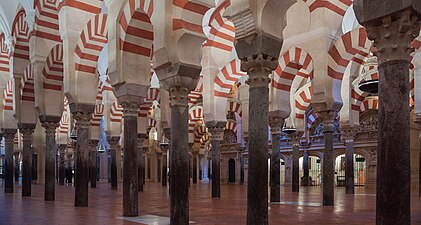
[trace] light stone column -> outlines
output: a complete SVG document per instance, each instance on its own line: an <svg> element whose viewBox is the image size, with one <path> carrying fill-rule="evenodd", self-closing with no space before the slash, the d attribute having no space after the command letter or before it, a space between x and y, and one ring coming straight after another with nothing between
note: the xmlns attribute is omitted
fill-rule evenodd
<svg viewBox="0 0 421 225"><path fill-rule="evenodd" d="M14 142L14 138L16 134L17 130L15 129L2 129L2 133L4 138L5 138L5 163L4 168L5 180L4 193L13 193L14 191L14 186L13 175L14 171L13 170L13 162Z"/></svg>
<svg viewBox="0 0 421 225"><path fill-rule="evenodd" d="M379 78L378 135L377 174L376 213L376 224L411 224L410 207L410 121L409 94L409 78L410 54L412 52L411 43L420 33L421 15L421 5L418 0L406 1L386 0L373 3L382 5L378 9L374 9L365 1L359 0L354 6L359 23L366 27L369 39L374 41L377 51Z"/></svg>
<svg viewBox="0 0 421 225"><path fill-rule="evenodd" d="M341 127L342 133L342 140L344 141L346 149L345 156L345 176L346 194L354 194L354 137L355 133L352 127L348 128L349 127L343 127L342 129Z"/></svg>
<svg viewBox="0 0 421 225"><path fill-rule="evenodd" d="M143 145L146 135L147 134L138 134L137 139L137 145L138 151L137 155L138 167L138 190L139 192L143 192L143 189L145 184L144 180L145 172L144 174L145 168L145 160L143 150Z"/></svg>
<svg viewBox="0 0 421 225"><path fill-rule="evenodd" d="M90 141L89 139L89 148L90 146L89 153L89 176L90 180L91 188L96 188L97 184L96 185L97 177L97 160L96 162L97 157L97 153L96 149L98 145L99 141L100 140L95 140L91 139Z"/></svg>
<svg viewBox="0 0 421 225"><path fill-rule="evenodd" d="M291 133L292 145L292 192L299 192L299 183L300 179L299 174L299 155L300 141L302 134L302 132L296 132L292 134Z"/></svg>
<svg viewBox="0 0 421 225"><path fill-rule="evenodd" d="M44 201L55 201L55 186L56 178L55 174L56 168L56 152L57 146L55 137L57 128L62 117L52 117L46 116L48 117L40 117L40 121L42 124L42 126L45 130L46 139L45 152L45 180Z"/></svg>
<svg viewBox="0 0 421 225"><path fill-rule="evenodd" d="M19 163L20 159L19 161L20 154L19 149L13 149L17 151L14 152L14 179L15 183L17 183L18 185L19 179Z"/></svg>
<svg viewBox="0 0 421 225"><path fill-rule="evenodd" d="M212 135L209 136L212 147L212 198L220 198L220 168L221 152L220 154L221 148L220 148L223 138L224 130L226 122L218 121L208 121L210 122L206 122L206 127L208 128L208 132Z"/></svg>
<svg viewBox="0 0 421 225"><path fill-rule="evenodd" d="M318 113L320 119L322 119L324 127L323 133L324 135L324 145L325 143L322 162L323 184L322 182L323 190L323 205L328 206L334 206L334 171L333 144L334 122L339 114L335 111L327 111Z"/></svg>
<svg viewBox="0 0 421 225"><path fill-rule="evenodd" d="M70 104L70 108L73 114L73 118L76 120L77 142L76 140L75 163L75 207L87 207L88 205L89 174L89 134L89 129L90 123L94 109L94 106L88 105L74 105ZM75 109L72 108L75 107Z"/></svg>
<svg viewBox="0 0 421 225"><path fill-rule="evenodd" d="M111 160L110 171L111 189L113 190L117 190L118 188L117 169L117 155L116 153L118 146L120 138L121 137L108 137L108 142L110 146L109 153L110 151L110 158Z"/></svg>
<svg viewBox="0 0 421 225"><path fill-rule="evenodd" d="M249 139L248 144L249 148L247 202L247 224L251 225L255 224L264 225L268 224L268 170L267 166L268 154L267 145L268 147L268 131L269 121L268 117L269 103L269 89L268 87L270 80L268 76L277 66L278 60L260 53L246 59L242 59L241 67L243 71L247 71L249 78L248 82L249 86Z"/></svg>
<svg viewBox="0 0 421 225"><path fill-rule="evenodd" d="M32 171L32 135L36 126L36 124L18 124L19 131L23 136L23 140L22 161L22 196L31 196Z"/></svg>
<svg viewBox="0 0 421 225"><path fill-rule="evenodd" d="M123 173L123 216L130 217L138 216L138 191L139 187L138 180L138 160L137 156L138 152L138 147L137 120L139 107L143 102L142 98L138 96L133 96L128 94L118 97L118 100L121 105L123 109L124 131L123 130L124 140L124 150Z"/></svg>
<svg viewBox="0 0 421 225"><path fill-rule="evenodd" d="M269 119L269 123L271 128L272 142L272 149L270 165L270 202L280 202L280 157L281 137L282 129L285 119L283 118L270 115Z"/></svg>
<svg viewBox="0 0 421 225"><path fill-rule="evenodd" d="M64 185L65 175L65 161L66 151L67 145L65 144L60 144L59 147L59 172L58 170L59 176L59 185Z"/></svg>

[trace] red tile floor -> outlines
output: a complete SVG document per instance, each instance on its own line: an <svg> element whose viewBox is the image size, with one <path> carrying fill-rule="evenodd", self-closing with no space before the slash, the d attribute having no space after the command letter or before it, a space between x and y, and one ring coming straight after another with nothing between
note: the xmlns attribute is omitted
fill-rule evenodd
<svg viewBox="0 0 421 225"><path fill-rule="evenodd" d="M21 188L15 186L15 194L3 194L4 185L0 185L0 224L108 224L140 224L119 219L122 214L122 188L120 183L119 191L111 191L108 184L99 184L98 189L89 189L89 208L74 208L74 188L70 186L56 186L56 202L44 202L43 197L43 185L33 185L33 197L21 197ZM375 201L374 190L369 190L357 187L355 195L346 195L343 188L335 188L335 207L318 206L321 199L321 187L300 188L300 193L291 193L290 188L282 189L282 204L271 204L269 210L270 224L375 224ZM210 184L192 184L190 188L190 220L202 225L240 225L245 224L246 212L246 186L234 185L222 185L221 192L221 199L210 199ZM163 188L157 183L146 183L145 192L139 195L140 215L145 214L169 217L169 197L167 189ZM413 189L411 201L412 215L412 224L421 224L421 200Z"/></svg>

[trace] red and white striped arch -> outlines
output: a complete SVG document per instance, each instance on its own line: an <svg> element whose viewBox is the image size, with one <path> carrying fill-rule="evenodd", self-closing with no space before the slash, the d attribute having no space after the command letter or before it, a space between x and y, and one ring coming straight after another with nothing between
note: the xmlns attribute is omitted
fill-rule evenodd
<svg viewBox="0 0 421 225"><path fill-rule="evenodd" d="M29 60L29 29L28 25L25 20L26 15L24 9L21 9L17 14L14 20L12 25L13 45L12 51L10 52L10 56L16 58L25 60Z"/></svg>
<svg viewBox="0 0 421 225"><path fill-rule="evenodd" d="M200 143L201 139L208 131L207 127L203 124L199 124L201 125L196 126L194 130L194 143Z"/></svg>
<svg viewBox="0 0 421 225"><path fill-rule="evenodd" d="M43 73L43 89L48 90L60 92L62 91L63 83L64 76L63 75L64 68L63 67L63 44L59 44L52 48L46 60L46 63L42 73Z"/></svg>
<svg viewBox="0 0 421 225"><path fill-rule="evenodd" d="M199 35L203 35L202 22L203 17L209 9L209 7L203 4L199 1L191 0L172 0L174 8L173 15L174 15L173 22L172 26L174 31L183 30L190 33L195 33Z"/></svg>
<svg viewBox="0 0 421 225"><path fill-rule="evenodd" d="M359 111L362 113L363 112L369 110L377 110L378 108L378 98L376 97L367 97L362 103Z"/></svg>
<svg viewBox="0 0 421 225"><path fill-rule="evenodd" d="M227 122L225 126L225 130L230 130L236 132L237 128L237 124L236 121L232 120L227 120Z"/></svg>
<svg viewBox="0 0 421 225"><path fill-rule="evenodd" d="M354 82L352 86L351 95L351 107L352 111L360 112L360 107L362 103L368 94L362 91L358 88L358 82Z"/></svg>
<svg viewBox="0 0 421 225"><path fill-rule="evenodd" d="M35 16L35 25L36 23L35 29L32 35L37 37L54 41L61 42L59 30L58 6L59 0L34 0Z"/></svg>
<svg viewBox="0 0 421 225"><path fill-rule="evenodd" d="M204 148L204 145L210 140L209 137L208 133L204 134L200 140L201 146L201 148Z"/></svg>
<svg viewBox="0 0 421 225"><path fill-rule="evenodd" d="M231 4L231 0L226 0L219 4L212 14L209 21L210 32L209 36L207 40L204 44L204 46L210 46L216 49L231 53L234 44L235 36L235 29L234 25L231 20L223 17L223 15L227 7Z"/></svg>
<svg viewBox="0 0 421 225"><path fill-rule="evenodd" d="M123 116L123 109L116 100L111 106L110 113L110 121L113 123L121 123Z"/></svg>
<svg viewBox="0 0 421 225"><path fill-rule="evenodd" d="M326 9L335 13L336 13L341 16L344 16L347 10L351 5L353 1L351 0L304 0L304 2L308 5L310 12L312 12L318 9Z"/></svg>
<svg viewBox="0 0 421 225"><path fill-rule="evenodd" d="M312 80L314 72L312 56L300 48L294 47L283 54L279 61L279 65L275 71L274 81L272 82L272 86L278 90L285 91L289 94L292 85L295 78L303 79L307 79L309 76ZM299 71L304 70L306 71Z"/></svg>
<svg viewBox="0 0 421 225"><path fill-rule="evenodd" d="M302 87L294 94L295 100L295 115L297 119L304 119L304 116L311 102L312 94L312 87L311 83L308 83Z"/></svg>
<svg viewBox="0 0 421 225"><path fill-rule="evenodd" d="M214 95L220 97L224 98L228 98L228 97L233 85L237 82L239 78L246 75L246 73L242 72L240 67L242 62L238 59L234 59L224 67L222 69L218 75L216 76L214 81L215 85Z"/></svg>
<svg viewBox="0 0 421 225"><path fill-rule="evenodd" d="M24 101L31 102L35 102L34 85L34 72L32 64L28 64L24 72L24 76L21 79L21 100Z"/></svg>
<svg viewBox="0 0 421 225"><path fill-rule="evenodd" d="M64 0L62 1L58 1L58 4L57 11L59 11L64 7L68 7L84 11L89 13L96 14L100 13L103 0L88 0L90 1L82 0Z"/></svg>
<svg viewBox="0 0 421 225"><path fill-rule="evenodd" d="M189 103L189 107L193 107L194 106L198 103L199 99L203 97L202 96L201 92L195 91L191 91L188 96L189 100L188 105Z"/></svg>
<svg viewBox="0 0 421 225"><path fill-rule="evenodd" d="M312 110L310 110L307 114L307 129L310 130L315 121L319 118L317 114L317 113Z"/></svg>
<svg viewBox="0 0 421 225"><path fill-rule="evenodd" d="M101 103L102 104L97 104L95 105L95 109L92 117L90 125L94 127L99 127L101 122L102 116L103 118L105 106Z"/></svg>
<svg viewBox="0 0 421 225"><path fill-rule="evenodd" d="M67 139L67 137L69 126L69 117L67 113L68 109L68 101L66 97L64 97L64 103L63 114L60 121L58 130L61 135L65 136L65 139Z"/></svg>
<svg viewBox="0 0 421 225"><path fill-rule="evenodd" d="M121 27L120 38L120 47L121 51L133 54L145 59L142 60L150 60L152 53L152 45L154 36L153 33L153 27L151 21L152 16L154 7L153 0L129 0L124 7L123 11L119 19L120 29Z"/></svg>
<svg viewBox="0 0 421 225"><path fill-rule="evenodd" d="M372 43L367 37L367 33L365 28L360 27L346 33L339 39L334 44L329 51L328 74L330 77L336 80L342 80L345 71L347 67L351 60L361 65L364 64L366 58L369 54Z"/></svg>
<svg viewBox="0 0 421 225"><path fill-rule="evenodd" d="M8 48L5 42L5 36L3 32L1 35L0 33L0 72L4 72L9 73L10 70L9 65L9 61Z"/></svg>
<svg viewBox="0 0 421 225"><path fill-rule="evenodd" d="M242 113L241 102L239 100L233 99L228 99L227 106L227 113L229 112L233 112L237 114L241 117L242 117Z"/></svg>
<svg viewBox="0 0 421 225"><path fill-rule="evenodd" d="M203 107L200 105L196 105L189 109L189 133L191 134L193 133L196 126L198 122L202 122L203 120Z"/></svg>
<svg viewBox="0 0 421 225"><path fill-rule="evenodd" d="M199 78L196 85L195 92L202 93L203 91L203 77L202 73L199 77Z"/></svg>
<svg viewBox="0 0 421 225"><path fill-rule="evenodd" d="M157 88L149 88L145 101L140 107L138 113L138 117L147 117L148 113L156 100L159 104L160 100L159 89Z"/></svg>
<svg viewBox="0 0 421 225"><path fill-rule="evenodd" d="M3 109L6 111L13 111L13 81L11 80L10 79L7 83L5 90L4 88L3 99Z"/></svg>

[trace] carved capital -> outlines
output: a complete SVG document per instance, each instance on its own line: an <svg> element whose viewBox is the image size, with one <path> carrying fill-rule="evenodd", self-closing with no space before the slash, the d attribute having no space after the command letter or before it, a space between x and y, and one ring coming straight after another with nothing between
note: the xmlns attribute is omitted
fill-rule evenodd
<svg viewBox="0 0 421 225"><path fill-rule="evenodd" d="M60 156L64 156L64 155L66 151L67 145L65 144L60 144L59 146L59 150Z"/></svg>
<svg viewBox="0 0 421 225"><path fill-rule="evenodd" d="M374 41L377 51L375 54L378 58L379 65L388 61L397 60L403 60L410 61L410 53L414 51L410 43L420 34L420 19L418 15L412 12L413 11L409 9L398 13L389 15L388 15L376 21L364 25L367 31L369 39Z"/></svg>
<svg viewBox="0 0 421 225"><path fill-rule="evenodd" d="M323 122L324 127L323 132L324 133L330 132L334 132L334 123L338 116L338 112L333 110L329 110L329 111L318 112L317 115L318 113L319 118L321 118Z"/></svg>
<svg viewBox="0 0 421 225"><path fill-rule="evenodd" d="M32 135L36 126L36 124L24 124L20 123L18 124L19 132L23 135L23 139L26 140L32 140Z"/></svg>
<svg viewBox="0 0 421 225"><path fill-rule="evenodd" d="M188 95L190 91L189 88L177 86L173 87L172 86L169 90L170 98L170 105L171 107L176 106L188 107Z"/></svg>
<svg viewBox="0 0 421 225"><path fill-rule="evenodd" d="M41 122L43 123L41 124L44 129L45 127L45 132L47 136L55 136L56 130L59 125L59 122L51 121L43 121L45 122Z"/></svg>
<svg viewBox="0 0 421 225"><path fill-rule="evenodd" d="M295 147L299 147L300 146L300 142L302 137L304 133L305 132L299 131L298 131L288 136L290 137L292 141L292 145Z"/></svg>
<svg viewBox="0 0 421 225"><path fill-rule="evenodd" d="M252 87L258 87L262 86L266 87L270 83L270 79L268 76L272 71L276 69L278 63L277 59L269 56L264 55L260 53L255 55L248 57L242 60L241 65L241 70L247 72L249 76L249 80L246 82Z"/></svg>
<svg viewBox="0 0 421 225"><path fill-rule="evenodd" d="M221 126L223 124L219 124L219 126L215 124L215 126L207 127L208 129L208 131L211 135L209 137L210 140L221 141L223 140L224 131L225 125Z"/></svg>
<svg viewBox="0 0 421 225"><path fill-rule="evenodd" d="M163 132L165 136L165 138L168 138L166 139L171 140L171 129L169 128L165 128L164 127Z"/></svg>
<svg viewBox="0 0 421 225"><path fill-rule="evenodd" d="M97 145L98 147L99 140L90 139L89 142L89 146L91 147L90 151L95 152L96 150Z"/></svg>
<svg viewBox="0 0 421 225"><path fill-rule="evenodd" d="M112 149L116 149L119 143L120 137L107 137L107 140Z"/></svg>
<svg viewBox="0 0 421 225"><path fill-rule="evenodd" d="M137 96L131 95L125 95L118 97L118 101L121 106L123 109L123 116L126 117L130 116L131 117L137 117L138 115L139 107L144 101L144 97Z"/></svg>
<svg viewBox="0 0 421 225"><path fill-rule="evenodd" d="M79 129L79 128L84 129L88 129L90 125L90 122L92 118L92 112L81 111L77 111L73 113L73 117L76 121L76 128Z"/></svg>
<svg viewBox="0 0 421 225"><path fill-rule="evenodd" d="M273 135L280 134L282 133L282 129L285 121L285 118L277 117L273 116L269 116L269 123L271 130L271 134Z"/></svg>
<svg viewBox="0 0 421 225"><path fill-rule="evenodd" d="M14 141L15 136L17 132L17 130L15 129L1 129L1 133L2 133L6 143L13 143Z"/></svg>
<svg viewBox="0 0 421 225"><path fill-rule="evenodd" d="M137 135L137 138L138 148L142 148L143 146L144 141L146 136L146 134L140 133Z"/></svg>
<svg viewBox="0 0 421 225"><path fill-rule="evenodd" d="M341 130L342 134L341 135L341 139L346 143L352 143L354 142L354 138L356 133L356 130L352 128L342 128Z"/></svg>

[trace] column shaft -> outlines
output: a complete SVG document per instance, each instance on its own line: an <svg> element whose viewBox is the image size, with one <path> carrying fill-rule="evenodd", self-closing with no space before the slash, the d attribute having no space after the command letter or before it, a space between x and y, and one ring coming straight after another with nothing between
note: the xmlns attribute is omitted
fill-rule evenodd
<svg viewBox="0 0 421 225"><path fill-rule="evenodd" d="M193 156L193 183L196 184L198 179L196 178L198 178L197 167L197 155L196 152Z"/></svg>
<svg viewBox="0 0 421 225"><path fill-rule="evenodd" d="M63 144L59 146L59 151L60 149L59 155L60 153L59 160L59 172L58 170L59 176L59 185L64 185L65 175L65 152L67 145L65 144Z"/></svg>
<svg viewBox="0 0 421 225"><path fill-rule="evenodd" d="M270 164L270 202L280 202L280 153L281 139L281 135L282 127L284 123L284 119L274 116L270 116L269 120L271 129L272 141L272 148Z"/></svg>
<svg viewBox="0 0 421 225"><path fill-rule="evenodd" d="M15 173L14 178L16 183L20 182L19 181L19 157L20 153L18 152L14 152L14 175Z"/></svg>
<svg viewBox="0 0 421 225"><path fill-rule="evenodd" d="M137 138L138 145L137 143L138 150L137 154L138 168L138 190L139 192L143 192L144 184L144 177L145 163L143 151L143 144L146 134L138 134L138 140Z"/></svg>
<svg viewBox="0 0 421 225"><path fill-rule="evenodd" d="M117 162L116 153L116 149L115 147L111 147L110 152L111 163L110 167L111 185L111 189L113 190L117 190L118 186L117 175Z"/></svg>
<svg viewBox="0 0 421 225"><path fill-rule="evenodd" d="M292 164L292 192L299 192L299 152L299 139L297 142L293 144ZM294 137L297 138L299 137Z"/></svg>
<svg viewBox="0 0 421 225"><path fill-rule="evenodd" d="M345 144L346 144L345 165L345 174L346 192L348 194L354 194L354 148L353 141L348 140Z"/></svg>
<svg viewBox="0 0 421 225"><path fill-rule="evenodd" d="M188 149L189 145L188 140L188 95L189 91L187 88L179 87L174 87L170 89L171 111L171 129L170 152L170 221L171 225L182 225L189 224L189 200L188 196L189 190L189 154Z"/></svg>
<svg viewBox="0 0 421 225"><path fill-rule="evenodd" d="M19 130L23 135L23 139L22 160L22 196L31 196L32 173L32 132L33 134L35 128L35 124L18 124Z"/></svg>
<svg viewBox="0 0 421 225"><path fill-rule="evenodd" d="M324 131L323 129L324 137L324 143L325 145L323 155L323 165L322 163L323 171L323 179L322 183L323 189L323 205L331 206L334 205L334 170L333 147L333 133L334 129L333 126L333 122L336 117L336 113L332 111L328 111L330 112L325 112L329 115L325 115L323 123L324 123Z"/></svg>
<svg viewBox="0 0 421 225"><path fill-rule="evenodd" d="M304 174L303 172L304 179L303 186L307 186L311 185L309 183L309 154L307 150L304 151L303 162L303 168Z"/></svg>
<svg viewBox="0 0 421 225"><path fill-rule="evenodd" d="M162 180L162 186L165 187L167 186L167 155L166 151L167 151L165 148L165 152L162 157L162 177L161 182Z"/></svg>
<svg viewBox="0 0 421 225"><path fill-rule="evenodd" d="M2 134L3 132L3 136L5 139L5 166L4 164L5 180L4 193L12 193L14 192L14 188L13 173L14 173L13 168L13 162L14 142L14 138L16 133L16 129L3 129Z"/></svg>
<svg viewBox="0 0 421 225"><path fill-rule="evenodd" d="M98 144L99 141L97 140L90 140L90 144L89 159L89 172L91 188L96 188L97 174L97 153L96 148Z"/></svg>

